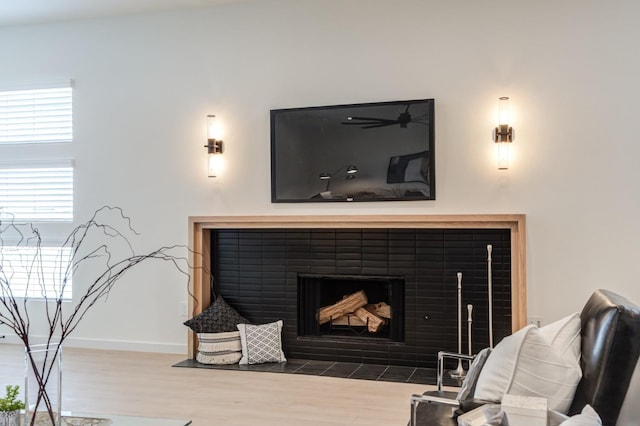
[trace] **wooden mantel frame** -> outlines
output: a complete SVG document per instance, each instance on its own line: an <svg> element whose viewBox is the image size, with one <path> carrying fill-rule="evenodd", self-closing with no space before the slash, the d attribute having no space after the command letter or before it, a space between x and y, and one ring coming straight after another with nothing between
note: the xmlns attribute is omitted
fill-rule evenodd
<svg viewBox="0 0 640 426"><path fill-rule="evenodd" d="M190 297L189 312L197 314L210 305L211 299L209 282L211 230L221 229L256 228L268 229L291 228L377 228L476 229L510 229L511 234L512 330L516 331L526 325L527 320L526 299L526 247L525 214L481 214L477 215L321 215L287 216L283 215L267 216L189 216L189 246L191 250L190 261L194 267L191 272L190 292L195 296L195 301ZM189 330L188 345L188 356L194 359L197 342L193 333Z"/></svg>

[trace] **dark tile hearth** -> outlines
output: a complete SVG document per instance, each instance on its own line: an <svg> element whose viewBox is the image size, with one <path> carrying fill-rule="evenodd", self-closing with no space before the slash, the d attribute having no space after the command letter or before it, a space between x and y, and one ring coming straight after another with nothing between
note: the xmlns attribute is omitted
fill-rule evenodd
<svg viewBox="0 0 640 426"><path fill-rule="evenodd" d="M220 365L202 364L190 358L174 365L174 367L200 368L207 369L251 371L311 375L331 377L406 383L432 385L436 385L436 369L431 368L355 363L297 359L291 359L283 363L272 363L252 365L241 365L237 364L227 365ZM460 386L460 381L450 378L447 374L444 379L444 386Z"/></svg>

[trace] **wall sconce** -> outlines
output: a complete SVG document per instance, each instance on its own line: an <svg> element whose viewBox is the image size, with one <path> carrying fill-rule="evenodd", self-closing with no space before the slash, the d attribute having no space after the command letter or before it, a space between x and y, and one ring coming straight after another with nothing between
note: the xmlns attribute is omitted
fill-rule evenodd
<svg viewBox="0 0 640 426"><path fill-rule="evenodd" d="M494 142L498 144L498 170L504 170L508 169L509 163L509 144L513 141L514 137L513 129L510 125L510 114L509 97L499 97L498 116L498 125L494 130L493 136Z"/></svg>
<svg viewBox="0 0 640 426"><path fill-rule="evenodd" d="M223 146L223 142L221 139L221 127L219 123L215 118L215 115L207 115L207 145L203 146L207 148L208 156L208 177L216 177L222 169L223 164L222 160Z"/></svg>
<svg viewBox="0 0 640 426"><path fill-rule="evenodd" d="M326 186L325 191L329 191L331 182L334 178L338 177L338 173L344 170L345 174L345 179L350 180L355 178L358 171L357 165L347 165L349 166L344 166L333 173L324 172L319 175L319 179L326 182Z"/></svg>

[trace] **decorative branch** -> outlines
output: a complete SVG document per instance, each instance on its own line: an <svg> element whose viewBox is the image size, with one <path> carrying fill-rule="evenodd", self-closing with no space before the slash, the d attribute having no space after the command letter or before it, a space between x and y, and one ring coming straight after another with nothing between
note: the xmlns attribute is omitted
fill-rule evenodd
<svg viewBox="0 0 640 426"><path fill-rule="evenodd" d="M182 245L164 246L144 254L136 253L129 238L134 235L139 235L132 226L131 220L119 207L105 206L95 211L88 221L74 228L64 241L56 258L54 272L49 276L45 274L40 231L31 224L17 222L13 216L0 212L0 326L8 326L25 345L28 361L39 387L35 411L42 402L49 418L55 424L54 408L46 390L61 346L68 337L73 333L90 309L101 299L107 299L115 284L128 272L142 263L153 260L167 263L186 277L186 284L189 296L196 300L190 289L189 271L192 267L186 255L175 255L175 251L190 250ZM42 300L44 304L46 326L45 345L48 350L52 345L56 350L53 356L44 358L44 364L38 365L31 352L33 344L30 340L32 298ZM81 271L83 275L92 276L83 293L74 296L74 304L62 303L69 283L73 275ZM28 281L23 295L11 286L18 270ZM18 250L16 260L12 260L4 254L12 247ZM83 288L79 285L73 285L75 289ZM35 415L31 419L31 426L35 421ZM39 294L38 298L30 295Z"/></svg>

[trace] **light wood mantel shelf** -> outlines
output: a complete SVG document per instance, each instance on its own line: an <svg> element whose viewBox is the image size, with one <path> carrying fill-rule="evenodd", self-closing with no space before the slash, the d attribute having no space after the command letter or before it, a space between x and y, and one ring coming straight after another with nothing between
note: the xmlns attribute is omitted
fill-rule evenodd
<svg viewBox="0 0 640 426"><path fill-rule="evenodd" d="M526 325L526 223L524 214L475 214L471 215L300 215L292 216L284 215L262 216L189 216L189 246L192 251L191 258L192 265L190 290L195 297L196 301L191 300L189 312L197 314L210 305L211 297L209 284L211 231L218 229L251 229L316 228L399 228L452 229L510 229L511 237L512 330L516 331ZM197 342L193 333L189 331L188 352L190 358L194 358Z"/></svg>

